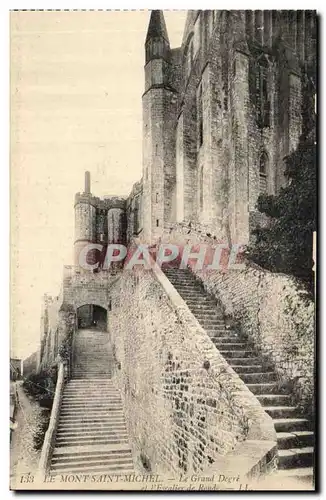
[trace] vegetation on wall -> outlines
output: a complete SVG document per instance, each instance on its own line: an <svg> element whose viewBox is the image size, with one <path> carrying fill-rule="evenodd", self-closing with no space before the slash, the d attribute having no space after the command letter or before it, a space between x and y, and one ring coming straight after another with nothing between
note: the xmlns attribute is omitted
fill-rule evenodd
<svg viewBox="0 0 326 500"><path fill-rule="evenodd" d="M272 271L282 272L296 276L308 281L312 281L312 269L313 265L312 256L313 233L316 229L316 146L308 142L299 144L299 148L286 159L286 169L285 174L289 180L289 184L282 188L278 196L261 195L258 200L258 210L270 217L270 225L266 228L260 228L255 231L256 241L247 251L249 257L258 264Z"/></svg>
<svg viewBox="0 0 326 500"><path fill-rule="evenodd" d="M57 377L57 369L58 368L54 367L50 369L43 369L38 372L33 372L26 377L23 383L23 387L27 393L35 399L41 406L46 408L51 409L54 397L56 383Z"/></svg>
<svg viewBox="0 0 326 500"><path fill-rule="evenodd" d="M313 250L313 234L317 226L316 160L315 125L310 116L315 114L312 109L315 89L314 84L314 75L309 75L306 82L303 106L303 115L307 117L302 135L296 150L285 158L285 175L288 181L287 186L282 188L277 196L273 196L264 194L259 196L257 204L259 211L270 217L270 225L265 228L259 228L254 231L256 241L247 248L247 254L249 258L261 266L275 272L283 272L301 278L312 287L313 281L313 276L312 272L313 262L312 254Z"/></svg>

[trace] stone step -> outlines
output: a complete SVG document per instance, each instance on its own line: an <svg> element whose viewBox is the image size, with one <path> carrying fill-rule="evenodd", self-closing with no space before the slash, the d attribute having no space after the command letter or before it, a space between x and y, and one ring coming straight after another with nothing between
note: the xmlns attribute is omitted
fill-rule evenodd
<svg viewBox="0 0 326 500"><path fill-rule="evenodd" d="M67 439L63 441L56 441L56 447L74 446L82 444L82 445L86 446L94 444L113 444L128 443L128 439L126 438L117 438L119 437L113 438L104 437L102 438L97 437L94 439L83 440L77 439Z"/></svg>
<svg viewBox="0 0 326 500"><path fill-rule="evenodd" d="M201 306L207 306L206 310L214 311L215 309L217 312L217 307L216 302L209 298L203 295L204 296L195 296L189 292L182 292L181 290L180 294L184 301L189 305L198 307Z"/></svg>
<svg viewBox="0 0 326 500"><path fill-rule="evenodd" d="M190 305L188 302L187 304L189 308L193 313L198 312L204 312L208 311L209 312L213 310L217 311L218 312L220 311L217 305L212 301L211 304L199 303L198 303L194 300L190 302L194 302L194 303ZM223 317L222 313L221 312L221 317Z"/></svg>
<svg viewBox="0 0 326 500"><path fill-rule="evenodd" d="M112 413L112 409L110 408L99 409L97 408L93 410L90 408L83 410L74 409L70 410L63 410L60 414L61 417L75 417L76 413L83 413L83 417L99 417L106 416L110 417ZM118 409L122 411L122 410L123 409L119 408Z"/></svg>
<svg viewBox="0 0 326 500"><path fill-rule="evenodd" d="M71 417L67 415L59 415L63 417L61 418L66 420L69 419L74 418L74 420L78 420L87 418L89 419L93 416L89 411L81 414L80 412L75 411ZM123 409L121 408L108 408L105 413L106 413L105 417L108 418L112 418L119 417L124 414L123 413Z"/></svg>
<svg viewBox="0 0 326 500"><path fill-rule="evenodd" d="M279 389L277 384L272 382L273 383L248 383L247 386L250 391L254 394L256 395L265 394L277 394L279 393Z"/></svg>
<svg viewBox="0 0 326 500"><path fill-rule="evenodd" d="M303 448L295 448L283 450L278 450L278 467L281 469L285 469L303 467L309 467L313 465L314 453L314 447L305 447Z"/></svg>
<svg viewBox="0 0 326 500"><path fill-rule="evenodd" d="M101 421L99 422L94 422L93 420L89 422L75 423L65 423L61 424L59 420L58 429L58 433L63 433L67 432L68 433L72 431L76 431L87 432L93 430L102 430L108 432L112 430L122 430L126 428L126 422L122 419L120 420L116 420L110 421L105 423Z"/></svg>
<svg viewBox="0 0 326 500"><path fill-rule="evenodd" d="M206 306L210 308L217 308L216 302L213 301L213 300L206 297L194 298L190 295L187 295L187 300L182 296L186 302L189 307L192 306L200 307L201 306Z"/></svg>
<svg viewBox="0 0 326 500"><path fill-rule="evenodd" d="M92 384L94 385L99 384L102 386L107 386L115 389L117 387L113 384L112 380L103 381L102 379L93 378L92 380L78 381L74 381L73 379L68 382L68 386L83 386L81 385L85 384L89 385Z"/></svg>
<svg viewBox="0 0 326 500"><path fill-rule="evenodd" d="M107 434L118 432L126 432L126 424L123 422L118 425L115 422L110 425L106 426L68 426L70 427L65 426L61 426L57 431L57 435L63 436L72 434L85 435L91 434L96 432L103 433L109 433Z"/></svg>
<svg viewBox="0 0 326 500"><path fill-rule="evenodd" d="M201 317L195 316L196 318L205 329L207 329L206 328L211 330L213 329L217 329L224 330L225 332L225 327L224 322L221 321L221 322L217 319L212 319L205 317L199 318Z"/></svg>
<svg viewBox="0 0 326 500"><path fill-rule="evenodd" d="M205 312L201 313L197 312L192 314L200 321L204 321L203 320L210 322L209 323L213 322L220 326L224 327L225 329L225 322L217 313L213 312Z"/></svg>
<svg viewBox="0 0 326 500"><path fill-rule="evenodd" d="M102 395L102 391L106 394L111 394L113 395L121 392L115 388L105 385L98 384L94 384L90 383L91 384L75 385L67 386L64 391L64 393L70 393L68 392L77 393L83 393L81 392L86 391L89 393L93 391L100 390ZM78 380L74 380L74 382L78 382Z"/></svg>
<svg viewBox="0 0 326 500"><path fill-rule="evenodd" d="M86 450L82 447L76 448L72 450L54 449L52 460L55 462L60 461L66 462L71 460L86 461L90 458L97 458L103 456L131 456L131 450L129 446L121 446L113 448L110 446L101 447L93 447L93 446Z"/></svg>
<svg viewBox="0 0 326 500"><path fill-rule="evenodd" d="M106 455L112 453L120 453L121 451L125 452L126 451L130 452L130 446L127 444L122 444L118 446L112 445L106 445L108 444L99 446L93 445L86 449L84 446L76 446L72 449L66 450L63 448L54 448L53 453L53 457L61 457L65 458L72 457L82 457L96 454L97 455L102 455L102 454Z"/></svg>
<svg viewBox="0 0 326 500"><path fill-rule="evenodd" d="M107 436L114 436L118 434L120 435L128 433L125 426L121 426L119 429L115 428L115 427L109 430L94 429L92 430L90 429L86 431L81 429L77 430L72 429L58 432L57 435L57 439L76 437L76 438L80 437L84 437Z"/></svg>
<svg viewBox="0 0 326 500"><path fill-rule="evenodd" d="M310 423L307 419L301 418L274 418L273 422L276 432L293 432L297 431L310 430Z"/></svg>
<svg viewBox="0 0 326 500"><path fill-rule="evenodd" d="M246 383L260 383L271 382L275 381L276 377L275 373L273 372L259 372L255 373L251 373L243 374L241 375L241 379Z"/></svg>
<svg viewBox="0 0 326 500"><path fill-rule="evenodd" d="M100 380L102 379L104 383L105 382L108 380L110 380L110 376L108 374L106 378L106 379L103 380L103 378L101 375L100 377L95 374L91 377L86 377L86 374L83 381L82 377L79 381L84 383L87 379L91 379L89 380L92 381L95 379ZM76 382L77 382L77 380L73 378L73 381ZM100 385L99 383L98 385Z"/></svg>
<svg viewBox="0 0 326 500"><path fill-rule="evenodd" d="M314 432L310 431L297 431L295 432L277 432L277 444L279 449L283 449L296 448L307 446L313 446L314 442Z"/></svg>
<svg viewBox="0 0 326 500"><path fill-rule="evenodd" d="M123 415L123 409L120 405L120 407L116 406L112 406L108 408L105 408L105 411L109 414L107 415L112 417L114 416L118 416ZM89 411L88 410L83 412L83 415L79 410L79 412L75 410L73 414L77 417L75 418L80 418L85 416L84 413L89 415Z"/></svg>
<svg viewBox="0 0 326 500"><path fill-rule="evenodd" d="M223 351L228 350L232 351L241 350L245 350L248 345L247 343L240 342L226 343L222 343L217 339L216 338L214 342L215 346L219 349L222 349Z"/></svg>
<svg viewBox="0 0 326 500"><path fill-rule="evenodd" d="M94 403L103 402L101 403L116 402L121 401L121 397L119 392L115 393L104 393L99 394L97 391L87 394L83 393L81 392L76 392L68 394L64 393L63 398L63 402L68 403L70 402L75 403L83 403L88 401Z"/></svg>
<svg viewBox="0 0 326 500"><path fill-rule="evenodd" d="M122 405L120 397L116 398L111 397L110 399L106 397L101 400L97 399L87 398L82 399L78 398L69 398L65 397L60 408L65 409L71 407L82 407L82 408L90 406L95 407L109 407L112 405L118 404Z"/></svg>
<svg viewBox="0 0 326 500"><path fill-rule="evenodd" d="M76 390L64 391L63 398L67 401L76 401L74 402L81 401L90 400L95 401L99 400L100 401L105 401L113 399L120 399L121 401L121 396L119 392L117 393L113 393L109 391L98 389L100 390L92 389L90 390L85 388L84 390L80 389Z"/></svg>
<svg viewBox="0 0 326 500"><path fill-rule="evenodd" d="M114 405L119 403L121 406L121 398L112 399L104 397L102 400L93 400L90 398L86 398L82 400L80 399L69 398L65 398L62 403L61 408L65 410L71 408L78 409L87 409L91 407L94 408L110 408L112 404Z"/></svg>
<svg viewBox="0 0 326 500"><path fill-rule="evenodd" d="M261 365L262 363L262 361L260 357L254 356L256 357L249 357L251 358L245 357L232 357L232 359L230 359L230 364L232 363L233 366L239 365L243 366L244 365ZM221 354L221 349L220 352Z"/></svg>
<svg viewBox="0 0 326 500"><path fill-rule="evenodd" d="M292 418L296 416L298 412L297 408L292 406L263 406L264 411L265 411L274 419L288 418Z"/></svg>
<svg viewBox="0 0 326 500"><path fill-rule="evenodd" d="M205 291L200 285L188 283L183 282L181 285L180 283L176 284L172 283L173 285L177 290L180 294L184 292L190 294L195 297L202 296L206 296L206 292Z"/></svg>
<svg viewBox="0 0 326 500"><path fill-rule="evenodd" d="M119 474L121 475L126 474L130 475L133 471L133 467L119 466L111 465L113 466L106 465L94 466L93 468L89 468L89 467L85 465L85 467L77 467L77 468L72 465L72 468L69 469L69 471L65 470L65 474L66 473L68 472L72 474L77 473L81 473L86 474L91 473L98 474L102 473Z"/></svg>
<svg viewBox="0 0 326 500"><path fill-rule="evenodd" d="M231 332L224 327L214 327L212 328L205 328L205 330L208 335L211 339L219 339L220 337L224 337ZM230 333L233 334L233 332Z"/></svg>
<svg viewBox="0 0 326 500"><path fill-rule="evenodd" d="M229 365L240 375L240 374L255 373L256 373L258 369L261 373L263 370L263 366L261 365L231 365L233 364Z"/></svg>
<svg viewBox="0 0 326 500"><path fill-rule="evenodd" d="M115 441L126 440L128 439L127 431L123 432L120 431L115 433L113 432L105 434L98 433L88 434L84 436L78 435L58 435L56 438L56 445L65 442L78 441L78 443L81 443L100 440L106 439Z"/></svg>
<svg viewBox="0 0 326 500"><path fill-rule="evenodd" d="M189 275L180 276L170 275L169 278L172 283L173 281L173 285L175 286L188 285L195 286L199 287L204 290L204 288L200 281L194 278L193 276Z"/></svg>
<svg viewBox="0 0 326 500"><path fill-rule="evenodd" d="M111 371L111 368L106 358L102 360L98 358L95 359L90 362L87 362L83 360L79 357L74 363L74 368L90 369L94 369L104 371Z"/></svg>
<svg viewBox="0 0 326 500"><path fill-rule="evenodd" d="M101 375L105 374L109 376L112 370L106 367L102 367L98 365L94 365L94 367L88 366L84 364L80 363L75 363L74 368L73 366L73 371L79 371L88 370L86 371L91 372L95 375L97 374Z"/></svg>
<svg viewBox="0 0 326 500"><path fill-rule="evenodd" d="M90 409L86 409L83 413L85 417L92 418L110 417L111 408L108 409L96 409L92 410ZM76 415L77 411L76 409L71 409L73 410L65 410L59 413L62 418L69 417L73 417Z"/></svg>
<svg viewBox="0 0 326 500"><path fill-rule="evenodd" d="M59 420L59 424L63 426L65 424L71 423L74 424L85 424L93 422L93 423L97 422L98 423L109 424L111 419L110 415L107 413L106 415L98 416L91 416L87 415L75 416L76 417L70 416L60 416Z"/></svg>
<svg viewBox="0 0 326 500"><path fill-rule="evenodd" d="M77 389L65 390L63 395L63 399L70 400L81 400L79 401L88 400L90 397L94 401L98 400L103 402L103 397L117 399L117 398L121 399L120 393L118 391L112 392L114 391L102 390L101 389L100 394L94 389L89 390L85 388L86 389Z"/></svg>
<svg viewBox="0 0 326 500"><path fill-rule="evenodd" d="M80 379L71 379L71 382L66 386L66 390L71 388L72 389L84 390L85 389L94 389L98 388L105 391L112 391L110 392L118 391L118 389L107 383L112 381L111 377L106 379L101 378L97 378L98 382L94 383L93 382L93 378L86 379L86 377L84 380Z"/></svg>
<svg viewBox="0 0 326 500"><path fill-rule="evenodd" d="M217 331L211 332L206 331L209 335L214 344L226 344L232 342L238 342L236 341L242 342L242 341L236 334L230 333L227 336L225 335L226 331L225 328L222 332L222 335L219 335L220 332Z"/></svg>
<svg viewBox="0 0 326 500"><path fill-rule="evenodd" d="M274 474L281 479L286 478L291 478L300 480L313 481L313 473L314 475L313 467L299 467L301 468L281 469L277 470Z"/></svg>
<svg viewBox="0 0 326 500"><path fill-rule="evenodd" d="M98 356L104 359L108 359L110 355L110 351L109 350L108 345L99 345L95 348L96 347L91 347L88 345L84 347L80 346L76 346L74 349L74 354L79 356L84 356L88 352L90 356L89 357L90 361L93 357Z"/></svg>
<svg viewBox="0 0 326 500"><path fill-rule="evenodd" d="M131 467L129 468L133 469L133 463L132 458L114 457L103 457L99 459L91 459L87 464L82 463L84 462L73 461L69 463L62 463L52 464L51 468L55 472L66 472L66 470L71 468L72 466L76 469L80 468L84 468L86 466L91 468L95 467L99 465L109 465Z"/></svg>
<svg viewBox="0 0 326 500"><path fill-rule="evenodd" d="M239 358L257 358L257 356L255 352L249 349L243 350L226 350L222 349L224 350L220 350L220 352L226 359Z"/></svg>
<svg viewBox="0 0 326 500"><path fill-rule="evenodd" d="M257 396L257 398L263 406L271 406L275 404L278 406L281 405L286 405L286 404L290 405L291 401L291 397L290 395L282 394L261 394Z"/></svg>

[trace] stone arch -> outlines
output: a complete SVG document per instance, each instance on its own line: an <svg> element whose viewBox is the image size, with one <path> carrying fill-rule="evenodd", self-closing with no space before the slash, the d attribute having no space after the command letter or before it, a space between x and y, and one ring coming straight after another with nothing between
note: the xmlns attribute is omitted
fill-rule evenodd
<svg viewBox="0 0 326 500"><path fill-rule="evenodd" d="M102 330L107 330L107 326L108 312L107 307L97 304L87 303L88 304L83 304L76 308L76 312L77 328L95 328Z"/></svg>
<svg viewBox="0 0 326 500"><path fill-rule="evenodd" d="M96 306L101 307L106 310L108 310L108 300L106 299L98 299L92 300L90 297L90 300L77 300L74 305L76 310L83 306L88 305L92 305Z"/></svg>

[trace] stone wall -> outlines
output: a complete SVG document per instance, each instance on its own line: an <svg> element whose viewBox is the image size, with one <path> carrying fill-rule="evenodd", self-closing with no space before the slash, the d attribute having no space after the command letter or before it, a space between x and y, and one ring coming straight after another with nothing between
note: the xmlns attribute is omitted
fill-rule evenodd
<svg viewBox="0 0 326 500"><path fill-rule="evenodd" d="M112 289L112 307L109 316L115 362L115 377L120 387L124 399L125 411L132 443L138 467L155 473L180 472L220 471L227 462L224 458L232 455L231 463L236 467L236 450L246 442L256 441L259 450L253 463L248 459L246 465L248 470L261 462L265 471L275 458L275 431L270 417L265 413L257 400L218 352L210 339L194 317L180 296L160 270L148 271L142 268L131 271L125 270L121 278Z"/></svg>
<svg viewBox="0 0 326 500"><path fill-rule="evenodd" d="M258 349L272 361L280 378L280 383L289 384L293 389L294 402L303 408L303 411L312 411L312 405L314 381L314 359L315 339L314 316L314 303L299 281L289 276L278 273L273 273L246 262L244 269L228 269L224 267L220 271L192 270L203 283L208 292L215 296L224 308L226 316L232 318L244 334L250 338ZM198 227L190 227L185 224L171 226L163 241L181 245L186 242L193 245L201 243L214 247L218 243Z"/></svg>

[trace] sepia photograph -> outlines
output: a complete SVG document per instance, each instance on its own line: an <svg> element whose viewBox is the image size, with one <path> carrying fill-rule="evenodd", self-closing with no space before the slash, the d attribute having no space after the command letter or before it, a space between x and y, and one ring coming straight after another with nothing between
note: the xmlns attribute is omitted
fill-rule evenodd
<svg viewBox="0 0 326 500"><path fill-rule="evenodd" d="M11 220L10 401L10 490L200 491L316 491L318 483L316 447L316 386L318 379L316 352L317 234L317 113L318 13L314 10L10 10L10 216Z"/></svg>

